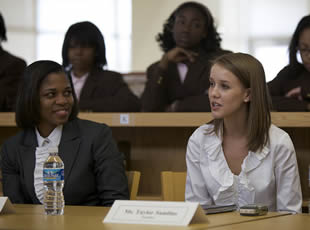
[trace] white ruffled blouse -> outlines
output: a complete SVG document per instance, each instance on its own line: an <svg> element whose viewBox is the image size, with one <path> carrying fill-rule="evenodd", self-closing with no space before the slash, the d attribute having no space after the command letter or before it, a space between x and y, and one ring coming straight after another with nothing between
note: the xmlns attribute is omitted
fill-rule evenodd
<svg viewBox="0 0 310 230"><path fill-rule="evenodd" d="M214 132L210 134L205 133L213 129L213 124L207 124L200 127L193 133L188 142L186 157L187 169L187 175L185 199L188 201L198 202L202 205L209 205L214 204L218 205L235 204L239 207L248 204L258 203L267 205L270 211L282 211L301 212L302 198L298 168L294 146L288 134L279 128L273 125L270 128L269 133L270 137L269 144L262 149L262 151L254 152L249 151L241 166L241 171L239 175L234 175L231 171L226 161L222 147L222 139L217 136Z"/></svg>
<svg viewBox="0 0 310 230"><path fill-rule="evenodd" d="M39 201L43 204L44 195L43 178L43 165L49 155L48 148L50 147L54 147L59 145L62 134L62 125L60 125L55 128L47 138L43 138L39 133L37 129L36 130L36 134L37 138L38 146L36 149L35 156L35 163L34 178L34 182L35 192L37 197Z"/></svg>

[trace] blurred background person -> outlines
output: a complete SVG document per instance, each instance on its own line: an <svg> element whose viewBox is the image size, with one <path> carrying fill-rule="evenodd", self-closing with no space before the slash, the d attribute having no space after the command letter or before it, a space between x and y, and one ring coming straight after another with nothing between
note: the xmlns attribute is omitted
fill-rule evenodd
<svg viewBox="0 0 310 230"><path fill-rule="evenodd" d="M1 13L0 14L0 112L14 111L15 104L18 87L21 78L26 67L26 62L22 59L13 55L6 51L2 47L2 42L7 41L5 21Z"/></svg>
<svg viewBox="0 0 310 230"><path fill-rule="evenodd" d="M168 18L163 27L163 32L158 34L156 39L164 52L161 60L148 67L147 72L147 83L141 98L142 104L142 111L147 112L176 111L180 112L185 111L189 112L210 111L210 107L207 92L209 85L210 60L227 52L220 48L221 39L215 27L213 16L207 7L197 2L185 2L178 7Z"/></svg>
<svg viewBox="0 0 310 230"><path fill-rule="evenodd" d="M302 18L298 24L292 37L290 42L289 49L289 64L281 70L278 74L275 79L268 83L269 90L272 97L273 104L273 108L277 111L310 111L310 14ZM297 54L299 54L301 58L301 62L298 61Z"/></svg>
<svg viewBox="0 0 310 230"><path fill-rule="evenodd" d="M65 35L62 51L63 64L72 80L77 98L79 102L79 107L81 111L108 112L135 112L140 111L140 99L132 92L124 81L122 75L116 72L110 71L103 69L107 65L105 44L103 36L97 27L93 23L86 21L71 25Z"/></svg>

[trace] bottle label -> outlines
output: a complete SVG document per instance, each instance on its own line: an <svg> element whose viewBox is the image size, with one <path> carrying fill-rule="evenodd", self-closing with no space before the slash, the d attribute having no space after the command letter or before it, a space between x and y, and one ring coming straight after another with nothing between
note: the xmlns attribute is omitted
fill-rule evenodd
<svg viewBox="0 0 310 230"><path fill-rule="evenodd" d="M43 180L44 182L53 181L60 181L64 180L64 170L63 168L51 169L47 168L49 169L43 169Z"/></svg>

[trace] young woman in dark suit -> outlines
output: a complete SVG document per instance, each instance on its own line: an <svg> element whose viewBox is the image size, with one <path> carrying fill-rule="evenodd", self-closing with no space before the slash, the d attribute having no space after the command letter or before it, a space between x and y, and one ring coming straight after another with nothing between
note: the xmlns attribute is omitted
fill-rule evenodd
<svg viewBox="0 0 310 230"><path fill-rule="evenodd" d="M16 97L18 89L18 84L21 78L26 67L26 62L22 59L13 55L2 48L2 42L7 41L6 28L4 20L0 12L0 112L14 111Z"/></svg>
<svg viewBox="0 0 310 230"><path fill-rule="evenodd" d="M47 147L58 146L60 156L64 163L65 172L64 195L66 205L98 205L111 206L116 199L128 199L128 186L123 164L123 156L118 150L109 127L105 125L77 118L78 109L75 95L70 82L61 65L51 61L38 61L27 67L21 83L17 99L16 116L16 124L22 130L4 143L1 150L1 164L3 179L3 189L4 195L9 197L13 203L32 203L37 204L43 202L43 181L42 176L43 164L48 155Z"/></svg>
<svg viewBox="0 0 310 230"><path fill-rule="evenodd" d="M289 64L282 69L278 74L275 79L268 83L269 90L272 97L273 105L273 109L277 111L286 111L290 112L295 111L310 111L310 14L302 18L298 24L292 37L289 47ZM299 53L301 61L297 60L297 54Z"/></svg>
<svg viewBox="0 0 310 230"><path fill-rule="evenodd" d="M107 64L105 43L103 36L98 28L93 23L86 21L71 25L66 33L62 49L63 66L65 67L72 79L74 87L79 103L79 107L81 111L105 112L136 112L140 111L140 102L138 97L132 93L128 86L124 81L122 76L118 73L104 69Z"/></svg>
<svg viewBox="0 0 310 230"><path fill-rule="evenodd" d="M164 25L163 32L158 34L157 39L164 53L161 60L149 66L147 70L147 81L146 86L141 98L142 106L142 110L146 112L160 112L164 111L173 112L191 112L210 111L210 107L207 92L209 85L210 60L227 52L221 49L220 45L221 39L215 28L214 21L210 11L206 6L196 2L185 2L178 7L170 16Z"/></svg>

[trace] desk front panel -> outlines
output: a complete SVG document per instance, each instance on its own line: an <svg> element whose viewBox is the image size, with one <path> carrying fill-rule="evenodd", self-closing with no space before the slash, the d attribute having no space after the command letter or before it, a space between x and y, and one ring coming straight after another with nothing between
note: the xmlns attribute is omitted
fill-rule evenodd
<svg viewBox="0 0 310 230"><path fill-rule="evenodd" d="M126 125L120 123L120 113L80 113L80 117L84 119L88 119L107 124L111 126L114 136L117 141L122 152L126 153L128 170L137 170L141 172L141 178L138 196L156 197L156 199L160 199L161 190L160 181L160 172L165 170L172 171L186 171L185 159L186 147L188 139L192 133L198 126L211 120L212 118L210 113L128 113L130 124ZM302 187L303 195L305 199L310 198L310 190L308 186L308 166L310 163L310 113L272 113L272 122L281 127L289 133L292 139L296 149ZM15 134L18 130L14 121L14 113L0 113L0 144L7 138Z"/></svg>
<svg viewBox="0 0 310 230"><path fill-rule="evenodd" d="M117 224L103 224L102 221L110 208L103 207L69 206L65 206L64 216L47 216L44 214L42 205L14 205L17 214L8 214L0 215L0 229L13 230L29 229L36 230L45 230L55 229L59 230L63 229L82 230L89 229L94 230L98 229L105 230L159 230L166 229L170 230L205 229L247 222L255 223L257 221L261 219L271 218L274 219L281 218L288 214L284 213L268 213L267 215L258 217L248 217L240 216L238 212L225 213L219 214L208 215L208 222L204 224L191 224L185 227L162 226L154 225Z"/></svg>
<svg viewBox="0 0 310 230"><path fill-rule="evenodd" d="M128 169L141 171L141 177L138 196L152 196L159 197L161 193L160 176L160 171L186 171L186 165L185 158L187 142L189 138L196 128L197 127L132 127L128 128L112 127L113 135L118 142L121 143L120 148L123 152L127 152L128 162ZM310 190L308 186L308 167L310 164L310 128L283 128L291 137L296 150L299 167L303 195L305 200L310 198ZM129 144L124 148L121 147L127 145L123 143Z"/></svg>

